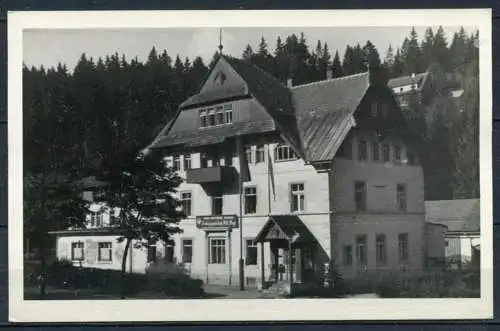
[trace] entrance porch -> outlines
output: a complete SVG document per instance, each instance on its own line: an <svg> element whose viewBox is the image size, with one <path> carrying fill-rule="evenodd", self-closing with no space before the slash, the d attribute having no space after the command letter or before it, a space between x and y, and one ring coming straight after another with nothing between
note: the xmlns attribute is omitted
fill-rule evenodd
<svg viewBox="0 0 500 331"><path fill-rule="evenodd" d="M315 254L318 243L314 236L307 227L297 215L272 215L264 225L253 242L261 244L261 252L265 251L263 248L265 242L269 242L270 250L270 274L266 276L264 273L266 262L263 253L261 255L260 264L262 289L265 289L274 285L278 284L291 289L299 284L310 284L314 283L316 273Z"/></svg>

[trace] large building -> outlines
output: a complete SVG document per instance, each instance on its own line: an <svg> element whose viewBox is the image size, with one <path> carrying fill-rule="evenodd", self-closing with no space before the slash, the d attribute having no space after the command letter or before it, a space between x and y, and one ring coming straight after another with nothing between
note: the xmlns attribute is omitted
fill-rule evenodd
<svg viewBox="0 0 500 331"><path fill-rule="evenodd" d="M222 55L204 81L198 93L184 101L176 114L146 150L161 153L185 181L180 185L178 194L188 218L179 223L184 232L175 236L175 245L157 249L168 260L183 263L193 275L208 283L239 284L239 257L244 259L244 281L247 286L268 281L314 282L322 280L327 265L335 265L344 277L353 277L371 271L406 268L423 268L426 258L423 171L415 152L412 138L391 90L368 72L296 86L283 84L259 68L247 62ZM110 242L109 255L117 248L117 258L123 254L122 244L115 243L104 234L88 229L72 235L59 233L59 241L64 243L67 256L77 240L83 252L86 238L91 235L95 244L93 265L99 265L99 250ZM145 268L146 262L155 258L145 250L133 254L139 260L130 262L132 268Z"/></svg>

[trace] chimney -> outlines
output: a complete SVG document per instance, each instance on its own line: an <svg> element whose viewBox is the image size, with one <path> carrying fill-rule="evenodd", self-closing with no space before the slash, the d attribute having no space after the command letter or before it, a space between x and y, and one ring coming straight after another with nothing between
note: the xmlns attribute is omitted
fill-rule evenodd
<svg viewBox="0 0 500 331"><path fill-rule="evenodd" d="M332 79L333 77L333 71L331 67L327 67L326 72L326 79Z"/></svg>
<svg viewBox="0 0 500 331"><path fill-rule="evenodd" d="M293 87L293 82L292 78L288 78L287 81L287 87L289 88Z"/></svg>

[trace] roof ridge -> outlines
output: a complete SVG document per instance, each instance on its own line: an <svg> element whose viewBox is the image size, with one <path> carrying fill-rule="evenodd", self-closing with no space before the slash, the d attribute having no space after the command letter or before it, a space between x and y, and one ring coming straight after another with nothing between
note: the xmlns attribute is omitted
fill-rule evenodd
<svg viewBox="0 0 500 331"><path fill-rule="evenodd" d="M262 73L270 78L275 81L283 87L287 88L286 87L286 85L279 80L274 76L257 65L254 64L250 62L247 62L241 59L235 57L231 57L224 55L223 56L230 60L235 60L243 63L246 65L248 65L254 67L258 70L262 72Z"/></svg>
<svg viewBox="0 0 500 331"><path fill-rule="evenodd" d="M360 76L369 74L368 70L365 72L358 73L356 74L348 75L340 77L333 78L321 80L299 85L292 86L290 89L293 90L298 88L305 87L322 84L324 83L349 79L352 78L360 77Z"/></svg>

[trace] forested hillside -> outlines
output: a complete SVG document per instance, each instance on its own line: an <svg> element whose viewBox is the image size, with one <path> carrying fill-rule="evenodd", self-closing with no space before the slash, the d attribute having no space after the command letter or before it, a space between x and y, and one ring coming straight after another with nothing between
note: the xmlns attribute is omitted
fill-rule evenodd
<svg viewBox="0 0 500 331"><path fill-rule="evenodd" d="M196 92L218 54L206 65L199 56L193 59L173 57L170 50L159 51L153 48L144 63L115 53L96 59L83 54L72 72L62 63L52 68L24 67L23 85L24 137L24 175L52 172L80 176L97 167L105 157L130 148L140 149L146 146L175 112L180 102ZM478 32L468 36L463 29L455 32L452 40L447 40L442 27L435 31L429 28L424 36L418 36L413 29L400 45L393 45L381 55L376 46L369 41L339 49L322 41L309 41L303 33L280 38L272 45L262 38L259 45L248 45L242 52L242 58L257 65L284 82L290 77L297 84L326 79L326 67L331 66L335 77L371 70L378 70L386 79L428 70L432 72L433 86L423 105L413 102L407 115L412 127L422 138L422 159L426 180L426 199L450 199L456 197L478 197L478 125L479 103L478 62ZM449 93L454 89L464 89L464 95L458 104Z"/></svg>

